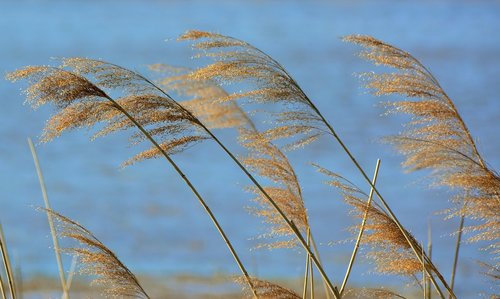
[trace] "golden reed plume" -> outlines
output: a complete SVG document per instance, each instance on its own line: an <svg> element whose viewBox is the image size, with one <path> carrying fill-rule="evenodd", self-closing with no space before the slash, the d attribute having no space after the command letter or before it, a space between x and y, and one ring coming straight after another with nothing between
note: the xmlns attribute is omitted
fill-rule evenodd
<svg viewBox="0 0 500 299"><path fill-rule="evenodd" d="M240 129L240 138L241 142L249 151L248 157L244 158L243 163L262 177L268 179L276 185L264 187L267 192L287 215L305 235L310 228L308 221L307 211L303 201L301 188L297 177L287 157L271 142L266 138L265 134L259 132L254 128ZM282 241L275 241L266 245L268 248L289 247L294 247L298 245L297 241L293 236L294 234L269 203L262 196L259 191L252 187L251 191L257 195L255 200L260 206L260 208L252 210L254 214L265 219L266 222L270 225L268 234L263 235L263 237L278 238L286 238Z"/></svg>
<svg viewBox="0 0 500 299"><path fill-rule="evenodd" d="M81 58L64 59L64 66L72 68L73 73L63 68L49 67L28 67L8 74L7 78L13 81L21 79L27 79L31 85L26 89L27 101L35 108L41 105L51 103L57 107L56 113L47 121L42 137L42 142L47 142L59 136L66 130L85 127L91 128L99 124L105 124L93 137L105 136L110 133L131 128L135 125L124 112L125 111L146 129L151 136L160 139L160 147L168 154L174 154L181 151L190 145L206 138L203 134L196 130L197 120L187 113L170 99L161 95L138 78L133 78L132 75L113 65L105 62ZM124 164L128 165L146 159L158 157L162 154L157 147L152 147L135 156ZM116 100L111 99L99 86L110 88L117 88L122 87L133 93L125 95ZM132 144L145 140L144 135L135 134L132 138ZM93 83L82 74L93 76L97 83Z"/></svg>
<svg viewBox="0 0 500 299"><path fill-rule="evenodd" d="M388 114L399 113L408 114L413 118L405 126L405 130L397 136L387 138L406 158L403 164L409 171L428 169L432 170L432 177L435 184L451 188L455 193L453 199L457 207L449 210L450 216L465 216L481 223L469 226L468 230L475 234L468 241L487 241L492 252L497 258L500 251L500 176L483 160L467 127L453 102L445 92L436 79L423 64L407 52L369 36L352 35L345 37L346 41L360 45L366 49L360 55L376 64L395 68L398 72L381 74L365 74L368 80L367 87L371 89L375 95L402 95L408 99L386 104Z"/></svg>
<svg viewBox="0 0 500 299"><path fill-rule="evenodd" d="M144 290L135 276L118 258L115 254L100 241L89 231L79 224L72 220L52 210L42 209L51 215L54 219L58 221L57 235L61 238L67 238L76 241L79 245L75 247L70 247L61 249L62 251L72 255L77 256L81 265L80 272L85 275L96 276L91 283L102 287L104 295L115 298L131 297L138 298L150 298Z"/></svg>
<svg viewBox="0 0 500 299"><path fill-rule="evenodd" d="M234 38L214 33L193 30L182 35L178 40L192 40L194 49L204 50L201 54L212 58L217 62L192 72L190 76L197 80L216 80L222 83L236 83L246 81L250 81L256 84L257 88L252 90L232 93L220 98L219 101L227 101L243 99L258 103L279 103L287 106L286 112L273 113L276 126L264 132L267 139L272 140L297 137L294 141L289 143L285 148L292 149L311 143L324 133L324 128L321 120L314 111L308 98L296 82L279 63L263 52L250 44Z"/></svg>

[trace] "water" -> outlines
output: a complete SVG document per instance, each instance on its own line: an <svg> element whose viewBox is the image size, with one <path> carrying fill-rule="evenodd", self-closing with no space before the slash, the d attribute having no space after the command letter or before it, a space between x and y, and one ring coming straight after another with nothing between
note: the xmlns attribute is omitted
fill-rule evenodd
<svg viewBox="0 0 500 299"><path fill-rule="evenodd" d="M498 136L500 77L500 1L421 1L417 2L385 1L323 1L313 2L249 1L242 3L231 1L151 1L4 1L0 2L0 70L4 73L26 65L52 64L51 57L81 56L104 59L143 72L147 64L162 62L177 65L195 66L189 45L175 42L176 36L189 29L214 31L244 39L263 49L285 66L338 130L366 169L373 169L376 158L383 159L378 185L402 220L420 239L425 240L428 222L433 226L435 260L444 273L450 272L453 239L447 236L458 226L455 221L441 222L442 216L432 214L447 206L447 193L443 190L430 190L420 181L423 174L403 175L399 165L402 159L385 146L374 142L377 137L400 131L400 119L379 117L382 110L374 105L379 101L366 94L353 74L374 68L353 55L358 48L341 42L339 36L356 33L373 35L410 51L430 68L457 105L470 129L478 141L480 150L493 168L500 169L500 144ZM210 275L217 272L237 274L237 269L219 237L190 192L164 161L149 161L120 171L119 164L138 151L126 146L128 135L123 133L89 143L86 132L73 132L51 143L37 147L53 208L85 225L118 254L134 272L160 276L181 274ZM26 138L38 136L52 110L44 107L35 112L22 104L21 85L0 81L2 116L0 120L0 216L14 261L27 277L39 274L56 275L57 271L45 216L33 209L43 204ZM264 229L259 220L249 216L244 208L251 196L241 190L249 182L213 143L205 142L175 157L212 206L251 273L270 278L277 277L292 278L302 275L303 259L299 250L247 251L257 243L251 238ZM344 239L347 235L343 229L351 222L337 194L321 183L325 179L309 166L307 162L315 162L339 172L361 184L360 178L334 143L326 138L290 157L300 177L312 223L326 267L335 281L339 281L351 246L326 246L330 242ZM477 272L476 260L488 257L474 245L464 245L457 281L457 293L472 296L482 291L488 292L486 281ZM354 270L353 282L358 284L401 286L404 282L381 276L360 274L370 268L359 264ZM245 153L234 142L234 132L220 131L218 135L238 153Z"/></svg>

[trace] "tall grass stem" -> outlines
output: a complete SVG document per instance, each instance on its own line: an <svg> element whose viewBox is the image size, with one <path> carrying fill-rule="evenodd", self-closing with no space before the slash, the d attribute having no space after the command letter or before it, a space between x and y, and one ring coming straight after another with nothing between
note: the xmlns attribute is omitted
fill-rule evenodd
<svg viewBox="0 0 500 299"><path fill-rule="evenodd" d="M368 216L374 191L374 187L371 187L364 214L362 220L361 226L356 240L350 260L347 268L346 273L339 292L342 295L344 291L352 269L361 241L364 231ZM372 184L375 186L378 175L378 173L381 161L382 160L378 159L376 165L373 177Z"/></svg>
<svg viewBox="0 0 500 299"><path fill-rule="evenodd" d="M46 212L54 247L54 252L56 257L59 275L60 280L63 293L62 299L69 299L69 293L66 285L66 281L61 255L59 244L53 221L52 216L49 212ZM45 207L45 209L50 210L51 209L44 179L42 172L37 154L33 143L31 138L28 138L27 140L33 159L39 182L40 186Z"/></svg>

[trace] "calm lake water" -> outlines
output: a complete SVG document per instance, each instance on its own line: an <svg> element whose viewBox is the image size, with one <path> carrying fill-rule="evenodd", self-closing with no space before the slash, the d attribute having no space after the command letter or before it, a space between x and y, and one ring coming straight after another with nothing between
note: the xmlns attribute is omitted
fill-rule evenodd
<svg viewBox="0 0 500 299"><path fill-rule="evenodd" d="M379 187L403 222L421 241L426 239L428 222L432 224L434 248L433 256L444 273L450 272L454 239L448 235L458 226L456 221L442 221L443 216L434 213L447 207L447 190L429 189L423 180L425 173L404 174L400 167L401 159L386 146L376 142L378 137L399 132L401 119L381 117L382 110L360 85L355 73L373 70L372 66L355 57L358 48L341 42L340 37L347 34L369 34L408 50L430 68L457 105L479 145L480 150L493 168L500 169L500 139L498 135L500 115L500 1L490 1L165 1L0 1L0 71L4 73L26 65L53 64L51 57L80 56L103 59L146 73L148 64L165 63L182 66L197 66L189 46L174 39L189 28L219 32L246 40L266 51L284 65L337 129L370 174L378 157L382 159ZM189 274L210 276L216 273L238 274L238 270L219 236L188 189L163 160L150 161L121 170L119 164L138 151L127 146L128 134L119 134L91 142L87 131L77 131L37 148L53 208L78 221L91 230L135 272L156 276ZM35 171L26 138L38 136L51 111L47 106L32 112L18 90L24 85L0 81L1 112L0 127L0 220L4 228L14 263L20 265L25 276L57 274L46 217L34 208L43 204ZM268 278L295 278L303 274L303 253L299 250L248 250L258 243L252 238L265 227L245 210L251 195L241 190L250 183L214 144L206 141L175 157L212 206L252 274ZM336 282L340 282L352 245L327 245L349 236L344 229L352 223L337 193L322 183L325 179L308 164L314 162L341 173L364 186L359 176L332 140L326 138L290 156L301 181L314 232L329 273ZM468 298L489 290L487 281L477 273L476 260L488 258L476 245L464 244L456 283L458 292ZM376 286L402 286L406 282L389 277L369 274L370 266L358 264L354 267L353 284ZM234 141L234 131L217 131L218 135L238 154L245 153Z"/></svg>

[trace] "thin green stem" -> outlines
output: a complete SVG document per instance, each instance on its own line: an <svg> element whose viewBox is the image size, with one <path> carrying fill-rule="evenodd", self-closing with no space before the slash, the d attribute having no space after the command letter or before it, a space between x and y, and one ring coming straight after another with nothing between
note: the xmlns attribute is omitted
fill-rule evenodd
<svg viewBox="0 0 500 299"><path fill-rule="evenodd" d="M353 266L361 241L364 231L368 216L374 191L373 187L371 187L367 202L365 211L362 220L361 226L353 250L346 272L345 276L340 289L340 295L343 295L347 282ZM376 186L376 182L380 165L380 159L377 159L376 165L373 177L372 184Z"/></svg>
<svg viewBox="0 0 500 299"><path fill-rule="evenodd" d="M12 299L16 299L15 285L14 278L10 261L8 253L5 239L2 226L0 222L0 249L4 265L5 272L7 277L8 287L9 285L9 291Z"/></svg>
<svg viewBox="0 0 500 299"><path fill-rule="evenodd" d="M464 213L462 213L459 226L458 234L456 242L455 251L454 255L453 266L451 274L450 285L450 286L453 291L456 274L457 267L458 263L459 251L461 243L462 234L463 230L465 217Z"/></svg>
<svg viewBox="0 0 500 299"><path fill-rule="evenodd" d="M47 217L54 247L54 252L56 257L59 275L60 280L63 292L63 299L69 299L69 294L68 290L66 286L66 282L60 250L59 243L56 233L52 216L48 211L47 213ZM28 144L31 151L37 174L46 210L51 210L51 209L44 180L38 157L33 143L31 139L32 138L28 138Z"/></svg>
<svg viewBox="0 0 500 299"><path fill-rule="evenodd" d="M258 298L255 288L252 282L248 273L227 236L209 207L201 196L191 182L181 170L178 166L171 158L161 147L154 139L144 128L141 124L140 124L120 105L116 101L110 97L106 96L109 101L132 122L161 153L173 167L175 170L181 177L195 195L199 202L207 213L221 236L226 244L237 264L244 276L255 298Z"/></svg>

